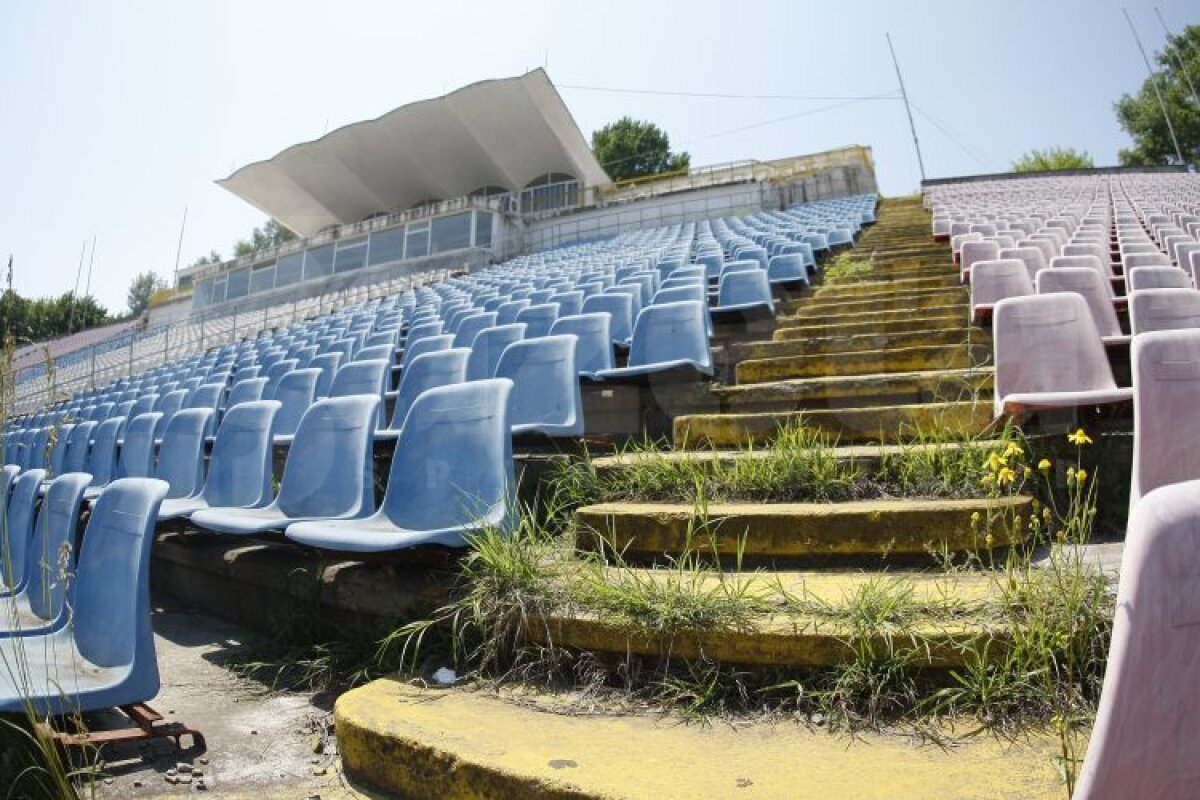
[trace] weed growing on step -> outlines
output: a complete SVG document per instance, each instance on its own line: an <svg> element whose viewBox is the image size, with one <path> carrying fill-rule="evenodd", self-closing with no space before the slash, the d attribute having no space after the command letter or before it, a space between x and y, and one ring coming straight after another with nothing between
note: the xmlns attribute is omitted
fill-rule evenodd
<svg viewBox="0 0 1200 800"><path fill-rule="evenodd" d="M825 283L832 285L851 283L865 279L875 270L871 262L855 258L851 252L844 251L836 256L831 264L827 265L823 271Z"/></svg>

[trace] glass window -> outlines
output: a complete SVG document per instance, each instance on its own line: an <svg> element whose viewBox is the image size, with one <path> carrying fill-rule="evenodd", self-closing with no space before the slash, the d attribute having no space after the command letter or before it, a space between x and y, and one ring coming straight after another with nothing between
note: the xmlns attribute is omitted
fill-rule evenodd
<svg viewBox="0 0 1200 800"><path fill-rule="evenodd" d="M212 280L205 280L196 283L194 288L193 297L193 309L203 308L211 303L211 299L213 284Z"/></svg>
<svg viewBox="0 0 1200 800"><path fill-rule="evenodd" d="M251 272L249 292L253 294L271 290L274 286L275 268L275 263L254 267Z"/></svg>
<svg viewBox="0 0 1200 800"><path fill-rule="evenodd" d="M229 272L227 280L226 300L241 298L247 295L249 288L250 271L247 267Z"/></svg>
<svg viewBox="0 0 1200 800"><path fill-rule="evenodd" d="M223 276L213 279L210 304L216 304L223 303L226 299L226 278Z"/></svg>
<svg viewBox="0 0 1200 800"><path fill-rule="evenodd" d="M490 247L492 243L492 225L493 213L481 211L475 211L475 234L474 247Z"/></svg>
<svg viewBox="0 0 1200 800"><path fill-rule="evenodd" d="M372 233L369 242L369 254L368 261L371 266L402 260L404 256L404 244L405 230L403 226L393 229Z"/></svg>
<svg viewBox="0 0 1200 800"><path fill-rule="evenodd" d="M431 224L431 249L432 253L438 253L464 249L470 246L472 218L471 211L460 214L434 219Z"/></svg>
<svg viewBox="0 0 1200 800"><path fill-rule="evenodd" d="M304 255L302 251L286 255L278 259L276 266L275 286L280 287L292 284L301 280L303 271Z"/></svg>
<svg viewBox="0 0 1200 800"><path fill-rule="evenodd" d="M367 254L367 239L364 237L356 240L348 240L338 244L335 257L334 268L335 272L345 272L360 269L365 265Z"/></svg>
<svg viewBox="0 0 1200 800"><path fill-rule="evenodd" d="M429 254L429 226L427 222L410 226L407 228L405 258L408 259L420 258Z"/></svg>
<svg viewBox="0 0 1200 800"><path fill-rule="evenodd" d="M332 275L334 254L334 244L308 249L305 254L304 275L305 280L317 277Z"/></svg>

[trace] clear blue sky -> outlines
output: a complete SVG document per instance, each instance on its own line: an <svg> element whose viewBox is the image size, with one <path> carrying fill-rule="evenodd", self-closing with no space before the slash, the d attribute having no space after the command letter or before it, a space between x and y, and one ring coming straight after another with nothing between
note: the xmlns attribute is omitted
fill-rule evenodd
<svg viewBox="0 0 1200 800"><path fill-rule="evenodd" d="M14 253L17 291L33 296L70 290L84 241L99 236L91 292L112 310L123 310L129 280L140 270L172 273L183 208L189 209L182 263L215 249L228 256L232 242L265 220L260 213L212 183L234 169L335 128L481 79L510 76L543 64L558 85L811 97L857 97L897 91L883 35L890 30L905 74L930 177L1001 170L1028 148L1058 144L1087 149L1100 165L1113 163L1126 138L1115 122L1111 103L1123 92L1136 90L1146 75L1117 3L1106 0L975 2L798 2L459 2L455 3L115 0L105 2L2 0L0 18L0 267ZM801 154L849 144L871 145L884 194L915 191L919 177L902 107L894 100L864 101L828 108L842 101L688 98L561 89L584 134L625 113L657 122L700 164ZM1158 48L1164 37L1150 2L1126 1L1147 47ZM1171 28L1200 23L1200 5L1192 0L1157 0Z"/></svg>

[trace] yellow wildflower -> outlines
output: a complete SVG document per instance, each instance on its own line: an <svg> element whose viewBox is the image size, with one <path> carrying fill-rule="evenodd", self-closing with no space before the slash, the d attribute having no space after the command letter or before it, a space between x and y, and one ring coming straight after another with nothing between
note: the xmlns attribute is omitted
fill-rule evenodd
<svg viewBox="0 0 1200 800"><path fill-rule="evenodd" d="M994 542L994 538L993 534L989 533L985 538L985 543L987 547L991 548Z"/></svg>
<svg viewBox="0 0 1200 800"><path fill-rule="evenodd" d="M971 514L971 522L973 525L977 525L981 519L980 512L976 511Z"/></svg>
<svg viewBox="0 0 1200 800"><path fill-rule="evenodd" d="M997 475L997 479L1001 485L1012 483L1016 476L1015 471L1011 468L1006 466L999 471Z"/></svg>
<svg viewBox="0 0 1200 800"><path fill-rule="evenodd" d="M996 472L1007 465L1006 459L997 452L992 452L985 463L985 467L994 472Z"/></svg>
<svg viewBox="0 0 1200 800"><path fill-rule="evenodd" d="M1023 471L1023 476L1024 474L1025 479L1030 479L1033 475L1033 470L1030 466L1026 466Z"/></svg>
<svg viewBox="0 0 1200 800"><path fill-rule="evenodd" d="M1021 447L1014 443L1010 442L1004 452L1004 457L1017 457L1023 455L1023 451Z"/></svg>
<svg viewBox="0 0 1200 800"><path fill-rule="evenodd" d="M1069 435L1068 439L1072 444L1081 445L1089 445L1093 443L1093 441L1083 428L1078 428L1075 433Z"/></svg>
<svg viewBox="0 0 1200 800"><path fill-rule="evenodd" d="M1038 469L1044 473L1049 471L1052 466L1052 462L1049 460L1044 458L1039 461L1038 465Z"/></svg>
<svg viewBox="0 0 1200 800"><path fill-rule="evenodd" d="M981 479L981 483L984 485L989 485L995 482L995 476L991 474L984 474Z"/></svg>
<svg viewBox="0 0 1200 800"><path fill-rule="evenodd" d="M1081 483L1087 479L1088 474L1085 469L1081 468L1076 471L1075 475L1077 480Z"/></svg>

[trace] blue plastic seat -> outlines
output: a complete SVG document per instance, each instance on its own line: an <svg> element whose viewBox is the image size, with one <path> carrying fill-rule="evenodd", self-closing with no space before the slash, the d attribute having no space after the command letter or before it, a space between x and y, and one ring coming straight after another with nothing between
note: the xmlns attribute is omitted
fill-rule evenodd
<svg viewBox="0 0 1200 800"><path fill-rule="evenodd" d="M514 435L536 433L548 436L581 436L584 429L582 398L575 361L576 337L572 335L553 335L514 343L505 350L497 366L496 377L512 380L514 387L510 400L510 421Z"/></svg>
<svg viewBox="0 0 1200 800"><path fill-rule="evenodd" d="M343 358L342 353L334 352L317 355L311 359L306 368L311 369L318 369L322 372L318 377L315 387L315 397L320 398L328 396L329 388L332 383L333 379L341 365Z"/></svg>
<svg viewBox="0 0 1200 800"><path fill-rule="evenodd" d="M364 519L304 522L288 525L285 536L294 541L316 548L346 552L380 552L427 545L458 547L468 545L468 534L482 526L510 526L515 503L509 412L510 380L492 379L433 388L421 394L410 410L409 423L399 437L391 464L385 497L378 512Z"/></svg>
<svg viewBox="0 0 1200 800"><path fill-rule="evenodd" d="M203 487L205 456L204 445L213 423L214 412L209 408L182 409L167 423L158 456L154 477L167 483L170 487L167 497L172 498L192 497Z"/></svg>
<svg viewBox="0 0 1200 800"><path fill-rule="evenodd" d="M167 393L161 397L154 411L161 415L158 420L158 425L154 434L156 439L160 439L165 425L182 407L188 391L183 389L178 389Z"/></svg>
<svg viewBox="0 0 1200 800"><path fill-rule="evenodd" d="M558 317L578 315L582 310L582 305L584 298L583 292L576 290L571 290L567 291L561 291L551 296L548 302L559 305Z"/></svg>
<svg viewBox="0 0 1200 800"><path fill-rule="evenodd" d="M376 427L382 427L384 423L384 398L390 376L390 363L383 359L363 361L353 361L340 368L330 389L330 397L339 397L364 394L376 396L380 402Z"/></svg>
<svg viewBox="0 0 1200 800"><path fill-rule="evenodd" d="M394 363L396 351L394 347L389 344L379 344L381 345L365 346L356 352L353 360L356 362L379 360L383 360L387 362L390 369Z"/></svg>
<svg viewBox="0 0 1200 800"><path fill-rule="evenodd" d="M75 471L85 471L92 475L92 487L103 486L112 480L117 470L118 443L124 433L128 423L124 418L112 418L98 425L93 433L91 450L88 455L86 465Z"/></svg>
<svg viewBox="0 0 1200 800"><path fill-rule="evenodd" d="M90 474L75 472L61 475L50 482L35 520L25 554L20 586L7 601L10 605L0 617L0 639L46 633L64 625L67 620L67 592L74 576L76 526L84 491L91 481Z"/></svg>
<svg viewBox="0 0 1200 800"><path fill-rule="evenodd" d="M420 324L415 324L410 328L406 337L405 344L406 349L410 347L418 341L427 336L441 335L443 332L443 324L441 320L434 320Z"/></svg>
<svg viewBox="0 0 1200 800"><path fill-rule="evenodd" d="M90 448L92 436L99 423L92 421L77 423L65 437L66 444L60 467L63 474L70 472L79 472L85 469Z"/></svg>
<svg viewBox="0 0 1200 800"><path fill-rule="evenodd" d="M525 325L520 323L495 326L479 332L474 339L467 362L465 380L472 381L488 379L494 376L495 368L504 349L514 342L522 340L524 336Z"/></svg>
<svg viewBox="0 0 1200 800"><path fill-rule="evenodd" d="M504 303L497 308L497 325L504 325L511 324L517 321L517 317L520 312L531 305L530 299L525 298L514 298L512 301Z"/></svg>
<svg viewBox="0 0 1200 800"><path fill-rule="evenodd" d="M480 312L467 317L461 321L456 330L452 347L471 347L476 336L480 332L496 325L497 317L496 312Z"/></svg>
<svg viewBox="0 0 1200 800"><path fill-rule="evenodd" d="M461 383L466 380L466 365L471 351L465 348L452 349L419 355L403 372L397 393L392 416L388 428L379 432L378 437L385 439L395 437L402 428L410 406L422 392L434 387Z"/></svg>
<svg viewBox="0 0 1200 800"><path fill-rule="evenodd" d="M126 416L130 418L137 416L144 413L150 413L154 408L158 401L159 395L154 392L149 392L140 395L131 408Z"/></svg>
<svg viewBox="0 0 1200 800"><path fill-rule="evenodd" d="M764 311L774 315L774 305L766 270L757 269L723 274L720 280L718 295L718 304L712 309L713 313Z"/></svg>
<svg viewBox="0 0 1200 800"><path fill-rule="evenodd" d="M205 383L193 390L185 401L184 408L188 409L201 408L210 409L216 414L219 410L227 385L223 382L216 383Z"/></svg>
<svg viewBox="0 0 1200 800"><path fill-rule="evenodd" d="M768 282L773 285L797 285L801 284L808 285L809 281L808 271L802 255L798 253L778 255L770 259L767 272Z"/></svg>
<svg viewBox="0 0 1200 800"><path fill-rule="evenodd" d="M4 526L0 533L0 597L10 595L24 587L25 580L25 569L37 506L39 491L47 473L40 469L30 469L20 474L13 482L5 509Z"/></svg>
<svg viewBox="0 0 1200 800"><path fill-rule="evenodd" d="M640 286L632 285L616 285L605 290L605 294L622 294L631 298L631 319L635 321L640 312L641 308L645 305L642 300L642 291Z"/></svg>
<svg viewBox="0 0 1200 800"><path fill-rule="evenodd" d="M351 519L367 516L374 511L373 480L373 438L379 399L373 396L356 395L320 400L310 407L301 421L287 455L278 494L270 505L260 508L238 508L212 507L194 512L190 518L196 526L218 533L240 535L280 531L293 522L321 519Z"/></svg>
<svg viewBox="0 0 1200 800"><path fill-rule="evenodd" d="M226 396L226 409L230 409L242 403L261 400L269 379L256 377L243 380L235 383Z"/></svg>
<svg viewBox="0 0 1200 800"><path fill-rule="evenodd" d="M12 463L6 463L0 470L0 523L2 523L5 516L5 511L7 507L9 495L13 482L21 472L20 467Z"/></svg>
<svg viewBox="0 0 1200 800"><path fill-rule="evenodd" d="M158 693L159 681L150 615L149 578L150 550L158 505L168 488L160 481L138 479L115 481L94 506L84 537L72 593L72 623L45 634L0 640L0 659L9 664L22 664L19 673L0 671L0 711L26 713L42 716L93 711L150 700Z"/></svg>
<svg viewBox="0 0 1200 800"><path fill-rule="evenodd" d="M628 367L600 371L596 376L605 380L636 378L683 368L693 370L705 376L713 375L711 352L705 327L704 316L708 311L701 303L693 301L648 306L637 318L632 339Z"/></svg>
<svg viewBox="0 0 1200 800"><path fill-rule="evenodd" d="M53 478L62 474L70 435L75 426L73 423L64 423L56 429L49 429L47 444L49 445L49 438L53 439L48 456L48 461L46 465Z"/></svg>
<svg viewBox="0 0 1200 800"><path fill-rule="evenodd" d="M402 368L406 368L417 357L426 353L437 352L449 349L453 346L454 334L440 334L435 336L429 336L408 347L404 351L401 363Z"/></svg>
<svg viewBox="0 0 1200 800"><path fill-rule="evenodd" d="M623 293L600 293L585 299L583 305L583 314L606 313L610 315L609 329L613 342L621 346L628 346L629 340L632 334L633 320L633 299L631 295Z"/></svg>
<svg viewBox="0 0 1200 800"><path fill-rule="evenodd" d="M271 399L278 400L282 406L275 420L275 436L277 444L285 444L289 442L305 412L316 400L316 385L321 370L310 368L302 370L296 370L284 376Z"/></svg>
<svg viewBox="0 0 1200 800"><path fill-rule="evenodd" d="M557 304L544 303L529 306L519 312L515 321L526 325L525 338L530 339L548 335L559 314Z"/></svg>
<svg viewBox="0 0 1200 800"><path fill-rule="evenodd" d="M177 518L207 507L257 508L268 504L272 498L273 458L273 424L281 405L277 400L243 402L229 410L222 421L215 438L206 478L200 491L195 496L164 499L158 513L159 521Z"/></svg>
<svg viewBox="0 0 1200 800"><path fill-rule="evenodd" d="M589 376L598 371L612 368L614 364L613 344L610 332L610 317L606 312L559 317L551 331L552 335L569 334L576 336L576 367L580 375Z"/></svg>

